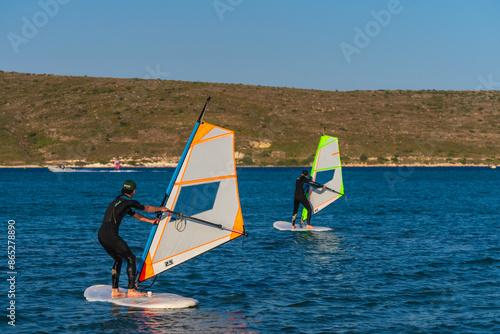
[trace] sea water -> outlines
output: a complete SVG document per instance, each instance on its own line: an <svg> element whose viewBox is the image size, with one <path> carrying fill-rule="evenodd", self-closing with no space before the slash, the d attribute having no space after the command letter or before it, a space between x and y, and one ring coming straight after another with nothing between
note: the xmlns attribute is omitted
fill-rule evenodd
<svg viewBox="0 0 500 334"><path fill-rule="evenodd" d="M118 193L124 180L133 179L137 184L136 199L144 204L159 205L174 169L133 169L128 173L105 170L69 173L52 173L45 169L0 169L0 181L2 228L0 309L2 333L336 333L500 333L500 169L463 168L343 168L346 199L342 198L313 217L311 224L332 227L330 232L284 232L272 228L274 220L291 220L295 180L303 168L238 168L238 181L242 211L249 237L237 239L161 275L150 290L178 294L200 300L199 308L179 310L148 310L122 307L107 303L86 301L82 293L87 287L97 284L110 284L110 273L113 261L97 242L97 233L107 206ZM120 233L137 256L141 255L152 226L129 217L122 222ZM121 285L126 286L125 264L122 269Z"/></svg>

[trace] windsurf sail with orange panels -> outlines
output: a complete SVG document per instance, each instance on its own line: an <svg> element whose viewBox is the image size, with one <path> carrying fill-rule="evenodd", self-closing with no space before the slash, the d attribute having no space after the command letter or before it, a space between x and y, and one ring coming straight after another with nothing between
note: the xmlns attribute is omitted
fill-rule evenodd
<svg viewBox="0 0 500 334"><path fill-rule="evenodd" d="M320 140L313 164L311 175L313 181L325 185L327 189L319 188L312 188L309 194L309 199L314 215L344 195L344 190L341 163L339 152L338 138L323 135ZM307 209L303 208L302 219L307 220Z"/></svg>
<svg viewBox="0 0 500 334"><path fill-rule="evenodd" d="M164 205L173 212L163 213L159 224L153 228L143 255L143 264L139 271L139 282L146 280L238 237L246 234L239 199L234 151L234 132L211 124L206 123L202 120L206 105L195 126L167 190Z"/></svg>

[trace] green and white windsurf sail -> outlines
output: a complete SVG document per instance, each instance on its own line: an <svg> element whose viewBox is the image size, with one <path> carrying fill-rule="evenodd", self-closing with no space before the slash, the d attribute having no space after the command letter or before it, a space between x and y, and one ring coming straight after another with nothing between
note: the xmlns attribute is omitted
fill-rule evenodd
<svg viewBox="0 0 500 334"><path fill-rule="evenodd" d="M344 191L342 173L341 162L339 152L338 138L323 135L320 140L312 167L311 174L312 180L318 183L325 185L327 189L310 187L309 198L310 203L313 210L312 214L315 214L326 207L331 204L344 195ZM302 220L307 220L307 211L304 207L302 214Z"/></svg>

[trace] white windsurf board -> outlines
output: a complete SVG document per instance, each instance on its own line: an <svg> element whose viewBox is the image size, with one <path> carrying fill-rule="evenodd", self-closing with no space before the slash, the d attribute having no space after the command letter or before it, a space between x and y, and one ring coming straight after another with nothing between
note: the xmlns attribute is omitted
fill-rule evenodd
<svg viewBox="0 0 500 334"><path fill-rule="evenodd" d="M302 228L301 229L300 224L301 223L296 223L296 228L292 230L292 224L288 222L282 221L276 221L273 225L276 229L284 231L297 231L295 232L302 231L318 231L316 232L328 231L332 230L332 229L328 227L314 226L314 228L306 228L304 224Z"/></svg>
<svg viewBox="0 0 500 334"><path fill-rule="evenodd" d="M110 302L117 305L142 308L155 309L173 309L195 307L200 303L196 299L185 297L170 293L152 293L151 296L136 297L128 298L129 297L121 298L112 298L111 295L112 287L109 285L94 285L85 290L84 295L87 301L95 301ZM120 288L120 291L127 292L127 290Z"/></svg>

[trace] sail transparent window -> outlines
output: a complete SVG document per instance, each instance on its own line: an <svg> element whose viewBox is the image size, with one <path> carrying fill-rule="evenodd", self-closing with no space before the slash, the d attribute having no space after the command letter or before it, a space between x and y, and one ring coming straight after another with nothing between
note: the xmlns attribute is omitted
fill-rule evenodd
<svg viewBox="0 0 500 334"><path fill-rule="evenodd" d="M317 172L315 179L315 183L316 182L320 184L324 184L332 180L334 176L335 170L336 169L332 169L328 170Z"/></svg>
<svg viewBox="0 0 500 334"><path fill-rule="evenodd" d="M210 210L213 208L217 193L220 185L220 181L208 183L181 187L179 195L174 211L182 213L191 216Z"/></svg>

